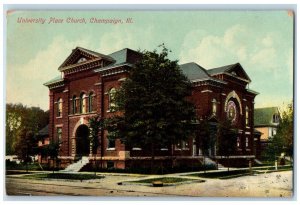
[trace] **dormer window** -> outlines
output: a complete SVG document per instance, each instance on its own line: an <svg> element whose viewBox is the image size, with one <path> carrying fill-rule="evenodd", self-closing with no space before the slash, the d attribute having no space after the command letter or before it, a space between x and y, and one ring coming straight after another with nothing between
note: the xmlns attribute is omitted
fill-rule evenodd
<svg viewBox="0 0 300 205"><path fill-rule="evenodd" d="M275 123L279 123L279 115L278 114L274 114L273 117L272 121L273 120L272 122Z"/></svg>

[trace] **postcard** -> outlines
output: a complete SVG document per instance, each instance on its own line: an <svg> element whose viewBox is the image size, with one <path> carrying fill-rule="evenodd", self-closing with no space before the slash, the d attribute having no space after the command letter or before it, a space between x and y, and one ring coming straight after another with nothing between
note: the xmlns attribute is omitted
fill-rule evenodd
<svg viewBox="0 0 300 205"><path fill-rule="evenodd" d="M6 14L7 29L6 72L6 164L5 191L8 196L106 196L121 197L125 196L140 197L213 197L292 198L294 194L294 154L293 150L294 128L293 120L294 50L294 11L288 10L200 10L8 10Z"/></svg>

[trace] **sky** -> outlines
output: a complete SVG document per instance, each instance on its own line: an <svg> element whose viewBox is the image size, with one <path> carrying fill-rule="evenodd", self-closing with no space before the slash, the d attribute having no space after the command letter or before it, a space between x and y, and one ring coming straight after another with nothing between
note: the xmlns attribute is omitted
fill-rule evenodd
<svg viewBox="0 0 300 205"><path fill-rule="evenodd" d="M22 103L28 106L38 106L45 110L49 109L49 89L42 84L61 74L57 69L77 45L104 54L108 54L124 48L147 50L153 50L163 43L172 51L169 58L179 60L179 64L194 62L207 69L222 66L239 62L247 73L252 81L248 87L260 93L255 99L255 107L279 106L291 102L293 97L293 15L290 11L275 11L12 11L7 14L7 40L6 63L6 103ZM124 24L97 24L89 22L91 18L106 19L122 19ZM46 19L45 23L17 23L20 18ZM66 23L67 18L79 19L84 18L87 23ZM49 23L50 18L63 19L63 23ZM132 23L125 23L127 18L132 18Z"/></svg>

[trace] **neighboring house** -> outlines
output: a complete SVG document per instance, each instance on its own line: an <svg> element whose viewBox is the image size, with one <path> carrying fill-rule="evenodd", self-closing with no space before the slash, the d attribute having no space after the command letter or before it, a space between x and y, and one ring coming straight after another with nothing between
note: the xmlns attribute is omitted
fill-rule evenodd
<svg viewBox="0 0 300 205"><path fill-rule="evenodd" d="M108 55L102 54L79 47L76 47L58 69L61 75L44 84L49 88L49 102L50 110L49 133L50 139L61 142L61 148L59 156L62 165L66 166L82 156L91 156L89 140L89 119L99 114L103 119L114 115L114 94L128 75L132 66L141 58L141 54L131 49L126 48ZM231 160L236 163L254 158L254 98L258 93L247 88L251 80L243 68L239 63L206 70L195 62L180 65L181 70L190 80L193 84L192 96L188 99L195 104L197 117L201 119L207 118L211 119L211 125L216 132L217 123L229 118L238 130L238 136L236 141L237 149ZM99 137L100 146L97 150L97 159L103 161L104 167L124 168L132 166L141 166L151 159L149 151L134 147L126 146L119 140L109 140L104 130ZM172 155L176 157L177 162L182 161L185 165L189 165L193 159L200 159L201 151L195 139L191 139L170 147L163 147L155 152L158 160L168 160ZM210 158L219 159L225 157L219 155L215 141L209 151ZM211 134L212 139L216 137L216 133Z"/></svg>
<svg viewBox="0 0 300 205"><path fill-rule="evenodd" d="M37 134L38 142L38 148L40 148L44 147L50 144L49 131L49 125L46 126L40 130ZM43 153L41 150L43 149L40 149L40 151L38 155L38 162L43 163L48 163L48 157L46 153Z"/></svg>
<svg viewBox="0 0 300 205"><path fill-rule="evenodd" d="M263 152L264 151L268 144L270 139L272 139L274 135L276 135L278 124L279 126L280 115L278 107L267 107L265 108L256 108L254 111L254 125L255 129L261 132L260 144L261 152Z"/></svg>

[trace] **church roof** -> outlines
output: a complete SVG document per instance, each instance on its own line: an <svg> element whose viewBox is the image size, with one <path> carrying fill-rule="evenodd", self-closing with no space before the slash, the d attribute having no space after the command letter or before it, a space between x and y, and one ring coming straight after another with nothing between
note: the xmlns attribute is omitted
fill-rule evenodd
<svg viewBox="0 0 300 205"><path fill-rule="evenodd" d="M279 111L277 107L267 107L265 108L256 108L254 111L254 126L273 126L278 124L273 123L273 115L275 114L279 115Z"/></svg>
<svg viewBox="0 0 300 205"><path fill-rule="evenodd" d="M180 65L179 66L185 76L187 76L190 81L195 82L199 80L210 80L215 81L221 83L226 83L223 81L212 77L206 72L208 71L196 63L195 62L192 62L188 63Z"/></svg>
<svg viewBox="0 0 300 205"><path fill-rule="evenodd" d="M105 55L94 51L89 50L85 48L79 47L77 47L78 49L86 52L90 54L95 56L96 57L100 57L108 59L113 60L109 55Z"/></svg>
<svg viewBox="0 0 300 205"><path fill-rule="evenodd" d="M229 71L237 65L239 63L234 63L236 64L232 64L228 65L215 68L209 69L207 72L210 74L215 74L227 72Z"/></svg>
<svg viewBox="0 0 300 205"><path fill-rule="evenodd" d="M77 48L73 49L71 53L61 65L59 66L58 70L62 71L68 68L68 66L69 66L75 63L75 64L78 62L74 62L74 60L77 61L78 56L82 55L87 56L89 56L90 60L96 59L100 58L105 59L112 62L114 61L114 59L107 55L106 55L93 51L80 47L75 47ZM80 55L78 54L81 53Z"/></svg>
<svg viewBox="0 0 300 205"><path fill-rule="evenodd" d="M95 70L95 72L96 72L109 69L110 68L116 67L124 65L132 66L135 62L136 64L136 56L140 55L139 52L136 51L128 48L124 48L124 49L114 52L108 55L110 57L114 60L113 63L110 64L106 66Z"/></svg>
<svg viewBox="0 0 300 205"><path fill-rule="evenodd" d="M61 78L61 75L58 76L50 80L43 84L46 86L47 86L54 83L59 82L64 80Z"/></svg>
<svg viewBox="0 0 300 205"><path fill-rule="evenodd" d="M238 78L248 81L252 81L251 80L243 68L240 64L241 63L234 63L236 64L232 64L215 68L214 68L207 70L207 73L211 75L224 74L224 73L229 74L235 73L233 75ZM234 72L240 72L239 76Z"/></svg>
<svg viewBox="0 0 300 205"><path fill-rule="evenodd" d="M201 79L205 79L205 78L209 79L210 77L207 73L205 69L199 65L193 62L189 62L191 63L188 63L180 65L180 69L182 70L183 74L187 76L188 78L188 79L192 80Z"/></svg>

